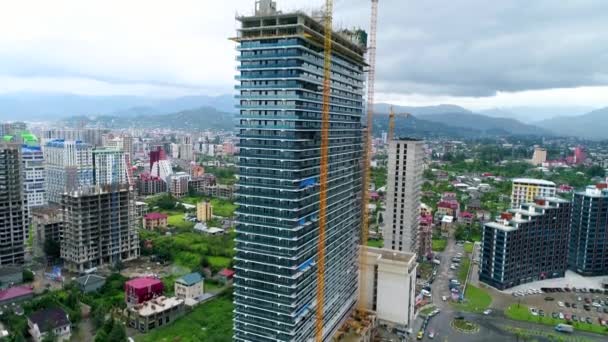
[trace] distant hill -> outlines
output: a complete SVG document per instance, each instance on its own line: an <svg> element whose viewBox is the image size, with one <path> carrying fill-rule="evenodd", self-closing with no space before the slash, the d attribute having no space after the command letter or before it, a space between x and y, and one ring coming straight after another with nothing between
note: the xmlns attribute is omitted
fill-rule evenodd
<svg viewBox="0 0 608 342"><path fill-rule="evenodd" d="M209 107L217 108L219 111L231 113L235 112L235 100L233 95L209 96L202 95L194 96L187 96L169 99L161 98L130 96L92 96L58 93L23 93L0 94L0 120L37 120L60 119L73 116L84 115L88 116L97 115L131 116L161 114L189 110L194 108Z"/></svg>
<svg viewBox="0 0 608 342"><path fill-rule="evenodd" d="M87 117L79 116L67 118L64 121L66 125L72 124L75 122L83 122L89 125L113 129L130 127L149 128L188 129L192 130L209 129L234 130L235 125L235 115L230 113L223 112L211 107L204 107L196 109L181 111L175 113L131 116L122 116L106 115L94 117Z"/></svg>
<svg viewBox="0 0 608 342"><path fill-rule="evenodd" d="M596 140L601 140L608 139L608 106L579 116L569 117L560 117L544 120L538 123L538 125L545 128L553 131L560 135L569 136L573 136Z"/></svg>
<svg viewBox="0 0 608 342"><path fill-rule="evenodd" d="M409 113L415 116L421 117L427 115L447 113L471 113L471 111L459 106L448 104L440 104L442 105L430 106L419 106L415 107L411 106L393 106L395 113ZM391 105L386 103L375 103L374 106L374 112L379 113L389 113Z"/></svg>

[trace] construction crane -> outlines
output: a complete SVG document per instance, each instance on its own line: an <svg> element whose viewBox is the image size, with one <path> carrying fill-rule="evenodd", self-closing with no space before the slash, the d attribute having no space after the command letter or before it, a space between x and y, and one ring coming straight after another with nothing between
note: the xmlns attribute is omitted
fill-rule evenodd
<svg viewBox="0 0 608 342"><path fill-rule="evenodd" d="M317 279L316 298L317 296L315 331L315 338L317 342L323 342L324 322L325 277L326 220L327 208L328 166L330 118L331 68L332 40L332 26L333 4L333 0L326 0L325 6L324 29L324 70L323 89L322 106L321 129L320 170L319 186L320 184L319 197L319 228L317 252Z"/></svg>
<svg viewBox="0 0 608 342"><path fill-rule="evenodd" d="M394 118L395 120L395 115L403 115L407 117L411 115L410 113L403 113L395 114L393 108L392 104L390 107L389 117L389 121L388 142L392 141L394 136L394 131L395 123Z"/></svg>
<svg viewBox="0 0 608 342"><path fill-rule="evenodd" d="M372 145L372 137L374 98L375 69L376 55L376 33L378 4L378 0L371 0L371 13L370 28L368 50L368 62L369 68L368 72L367 97L367 122L364 151L363 162L362 203L361 246L366 247L369 233L369 215L368 210L369 196L370 172ZM360 290L359 288L360 297L358 303L358 308L361 312L366 310L366 301L363 300L366 293L367 280L366 275L367 270L364 264L365 256L362 249L359 254Z"/></svg>

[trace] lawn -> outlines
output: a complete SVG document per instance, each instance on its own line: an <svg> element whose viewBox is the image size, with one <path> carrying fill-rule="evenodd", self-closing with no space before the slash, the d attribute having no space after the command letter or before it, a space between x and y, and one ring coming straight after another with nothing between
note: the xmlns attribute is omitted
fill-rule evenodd
<svg viewBox="0 0 608 342"><path fill-rule="evenodd" d="M195 224L194 222L185 221L183 218L184 217L184 213L177 213L179 214L174 214L169 216L167 221L168 225L174 227L179 230L184 231L188 231L192 230Z"/></svg>
<svg viewBox="0 0 608 342"><path fill-rule="evenodd" d="M236 209L236 205L231 201L214 198L210 200L213 207L213 214L218 216L225 217L232 217L234 216L234 212Z"/></svg>
<svg viewBox="0 0 608 342"><path fill-rule="evenodd" d="M480 313L487 309L490 305L492 301L492 297L484 290L468 284L465 294L465 301L462 303L454 303L453 306L458 310L469 312L473 312Z"/></svg>
<svg viewBox="0 0 608 342"><path fill-rule="evenodd" d="M472 253L473 251L473 247L474 247L473 243L469 242L466 242L464 245L464 251L467 253Z"/></svg>
<svg viewBox="0 0 608 342"><path fill-rule="evenodd" d="M447 243L447 239L432 239L432 250L436 252L442 252L446 249Z"/></svg>
<svg viewBox="0 0 608 342"><path fill-rule="evenodd" d="M505 315L514 320L525 321L547 325L554 326L560 323L567 323L565 320L555 319L548 315L544 317L536 316L531 314L528 307L524 305L514 304L505 309ZM576 330L586 331L595 333L606 334L608 335L608 329L597 324L592 324L577 322L571 323Z"/></svg>
<svg viewBox="0 0 608 342"><path fill-rule="evenodd" d="M470 259L468 258L463 258L458 273L458 279L461 283L465 282L469 271L470 265Z"/></svg>
<svg viewBox="0 0 608 342"><path fill-rule="evenodd" d="M145 335L136 336L136 341L141 342L171 342L175 341L184 342L206 341L219 342L228 342L232 341L233 330L232 321L233 312L232 293L229 291L212 300L196 307L193 311L189 312L174 322L164 327L156 329Z"/></svg>
<svg viewBox="0 0 608 342"><path fill-rule="evenodd" d="M383 246L383 240L379 239L381 240L369 240L368 239L367 246L371 247L382 248Z"/></svg>

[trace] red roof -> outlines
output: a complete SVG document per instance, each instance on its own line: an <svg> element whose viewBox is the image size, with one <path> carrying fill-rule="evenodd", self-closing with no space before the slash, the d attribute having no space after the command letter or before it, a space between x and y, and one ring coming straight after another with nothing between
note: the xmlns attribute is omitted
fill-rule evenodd
<svg viewBox="0 0 608 342"><path fill-rule="evenodd" d="M445 208L449 208L455 210L458 208L459 208L459 206L458 202L452 201L441 201L438 203L438 207Z"/></svg>
<svg viewBox="0 0 608 342"><path fill-rule="evenodd" d="M137 278L127 281L125 285L136 289L145 288L161 283L160 279L148 277L143 277L141 278Z"/></svg>
<svg viewBox="0 0 608 342"><path fill-rule="evenodd" d="M461 217L466 218L472 218L473 216L473 214L469 212L465 212L467 211L463 212L460 215Z"/></svg>
<svg viewBox="0 0 608 342"><path fill-rule="evenodd" d="M149 213L145 215L145 219L148 220L166 219L168 218L168 215L162 213L158 213L154 212L153 213Z"/></svg>
<svg viewBox="0 0 608 342"><path fill-rule="evenodd" d="M8 289L0 291L0 301L4 301L19 297L25 296L28 295L33 294L33 292L31 288L27 286L18 286L16 287L8 288Z"/></svg>
<svg viewBox="0 0 608 342"><path fill-rule="evenodd" d="M219 272L219 275L224 276L229 278L235 275L235 271L228 269L224 269Z"/></svg>

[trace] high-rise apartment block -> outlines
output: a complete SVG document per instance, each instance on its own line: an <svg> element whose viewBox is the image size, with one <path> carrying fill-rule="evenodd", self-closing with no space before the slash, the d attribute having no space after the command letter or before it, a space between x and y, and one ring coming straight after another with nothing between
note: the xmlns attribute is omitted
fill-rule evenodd
<svg viewBox="0 0 608 342"><path fill-rule="evenodd" d="M0 265L19 264L24 263L24 248L27 223L26 200L24 196L23 181L23 174L21 156L21 146L18 144L0 142L0 240Z"/></svg>
<svg viewBox="0 0 608 342"><path fill-rule="evenodd" d="M213 213L213 207L210 202L206 201L202 201L202 202L197 203L196 207L197 219L198 220L202 222L205 222L211 219L212 219Z"/></svg>
<svg viewBox="0 0 608 342"><path fill-rule="evenodd" d="M482 236L482 243L479 276L480 281L502 290L526 283L545 279L563 277L567 268L571 202L557 198L537 198L535 202L523 204L517 209L511 209L509 213L502 214L501 219L484 225Z"/></svg>
<svg viewBox="0 0 608 342"><path fill-rule="evenodd" d="M239 140L237 219L234 332L234 341L307 341L314 338L316 298L320 159L323 71L323 25L303 12L285 13L277 11L274 0L256 1L255 15L237 18L242 23L237 35L239 70ZM358 268L358 242L361 224L361 181L362 131L361 120L363 105L365 33L361 31L351 33L341 31L332 37L330 126L324 290L324 337L329 338L350 313L357 300Z"/></svg>
<svg viewBox="0 0 608 342"><path fill-rule="evenodd" d="M116 188L108 186L104 187L95 186L66 193L62 195L63 220L63 239L61 243L61 256L69 270L79 272L102 265L112 265L116 263L136 259L139 255L138 223L135 217L134 199L133 192L126 187Z"/></svg>
<svg viewBox="0 0 608 342"><path fill-rule="evenodd" d="M583 191L575 193L573 197L570 237L569 264L569 268L576 272L586 276L595 276L608 275L608 189L607 184L599 184L595 186L589 186Z"/></svg>
<svg viewBox="0 0 608 342"><path fill-rule="evenodd" d="M187 195L189 187L188 187L190 179L190 175L185 172L178 172L173 174L169 178L169 189L172 196L179 198Z"/></svg>
<svg viewBox="0 0 608 342"><path fill-rule="evenodd" d="M544 148L536 146L533 155L532 160L532 164L537 165L541 165L546 162L547 158L547 150Z"/></svg>
<svg viewBox="0 0 608 342"><path fill-rule="evenodd" d="M423 179L423 144L422 140L402 138L390 141L388 152L388 169L386 201L387 205L385 213L385 223L383 234L385 248L414 253L418 253L418 238L419 232L421 187Z"/></svg>
<svg viewBox="0 0 608 342"><path fill-rule="evenodd" d="M80 129L53 129L43 132L43 137L44 141L53 140L80 141L93 146L102 146L102 137L108 130L96 128L84 128Z"/></svg>
<svg viewBox="0 0 608 342"><path fill-rule="evenodd" d="M520 204L533 202L536 197L554 197L556 194L556 185L554 182L538 179L518 178L513 180L511 200L511 208L519 208Z"/></svg>
<svg viewBox="0 0 608 342"><path fill-rule="evenodd" d="M126 158L125 154L122 150L109 148L97 148L93 150L93 171L94 169L93 178L94 178L93 183L100 186L107 185L112 185L127 184L127 171Z"/></svg>
<svg viewBox="0 0 608 342"><path fill-rule="evenodd" d="M45 175L46 177L44 158L44 154L39 146L22 146L22 161L24 173L24 189L28 208L46 205L46 195L45 197L46 188Z"/></svg>
<svg viewBox="0 0 608 342"><path fill-rule="evenodd" d="M46 170L47 198L49 202L60 203L62 194L67 191L73 191L93 184L93 166L92 149L91 145L78 141L71 141L60 139L56 139L47 142L44 148L44 157L46 165Z"/></svg>

